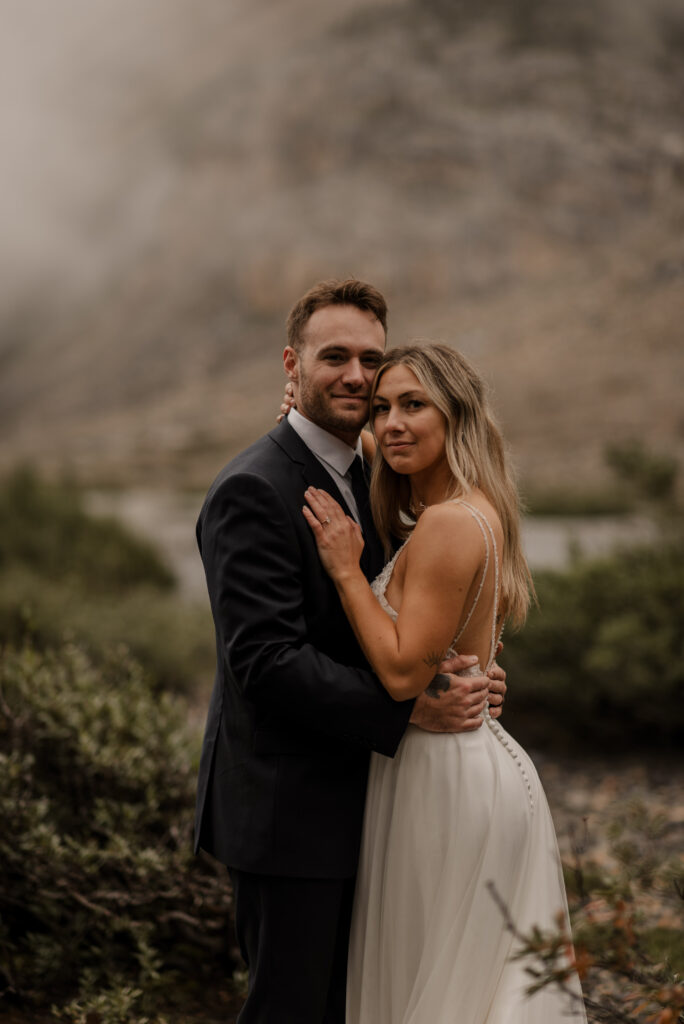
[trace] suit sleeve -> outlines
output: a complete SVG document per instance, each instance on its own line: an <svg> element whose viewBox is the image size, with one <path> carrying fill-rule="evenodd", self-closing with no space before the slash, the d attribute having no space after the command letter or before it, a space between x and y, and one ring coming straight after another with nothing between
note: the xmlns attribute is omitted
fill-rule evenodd
<svg viewBox="0 0 684 1024"><path fill-rule="evenodd" d="M301 542L293 522L291 510L271 483L258 475L245 473L231 476L212 494L205 507L198 533L219 644L227 670L246 698L268 713L392 757L410 717L413 701L398 703L392 700L371 671L339 664L309 643L303 603L304 568Z"/></svg>

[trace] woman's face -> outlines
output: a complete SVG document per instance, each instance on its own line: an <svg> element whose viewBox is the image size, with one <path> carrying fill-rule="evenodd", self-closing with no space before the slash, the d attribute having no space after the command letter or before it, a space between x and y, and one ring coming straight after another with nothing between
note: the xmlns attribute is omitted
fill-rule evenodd
<svg viewBox="0 0 684 1024"><path fill-rule="evenodd" d="M434 468L441 463L446 463L446 423L444 415L433 403L413 372L407 366L399 364L388 369L382 375L374 397L371 412L372 423L381 454L394 471L401 474L413 474Z"/></svg>

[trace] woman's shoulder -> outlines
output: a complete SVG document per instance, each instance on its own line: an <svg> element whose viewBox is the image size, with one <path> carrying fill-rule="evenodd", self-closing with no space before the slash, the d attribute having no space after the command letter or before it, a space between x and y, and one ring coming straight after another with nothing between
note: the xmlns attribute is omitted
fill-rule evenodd
<svg viewBox="0 0 684 1024"><path fill-rule="evenodd" d="M490 502L480 492L466 497L457 497L429 507L420 516L416 529L422 524L425 531L438 529L458 532L464 530L469 532L474 531L481 532L478 522L486 521L495 531L501 528L499 517Z"/></svg>
<svg viewBox="0 0 684 1024"><path fill-rule="evenodd" d="M486 544L480 525L470 510L461 502L457 500L431 506L422 513L416 525L407 553L412 560L428 561L438 566L446 573L456 572L460 575L476 568L485 556Z"/></svg>

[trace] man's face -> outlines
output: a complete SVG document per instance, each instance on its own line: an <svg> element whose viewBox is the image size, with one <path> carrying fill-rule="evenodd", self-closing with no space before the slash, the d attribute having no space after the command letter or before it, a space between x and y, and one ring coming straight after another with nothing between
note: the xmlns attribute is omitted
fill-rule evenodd
<svg viewBox="0 0 684 1024"><path fill-rule="evenodd" d="M310 317L303 331L303 343L298 353L289 346L285 349L284 362L286 373L294 385L296 407L301 414L352 446L368 418L369 396L375 372L384 352L385 336L381 323L370 313L349 305L335 305L319 309Z"/></svg>

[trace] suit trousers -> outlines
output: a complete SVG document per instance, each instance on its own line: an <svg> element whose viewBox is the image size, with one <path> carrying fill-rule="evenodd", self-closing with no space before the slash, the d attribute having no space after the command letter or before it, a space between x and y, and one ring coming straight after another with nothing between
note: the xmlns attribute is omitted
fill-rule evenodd
<svg viewBox="0 0 684 1024"><path fill-rule="evenodd" d="M241 952L249 971L248 995L237 1019L238 1024L344 1024L348 941L355 879L306 879L268 876L228 868L233 886L235 926Z"/></svg>

